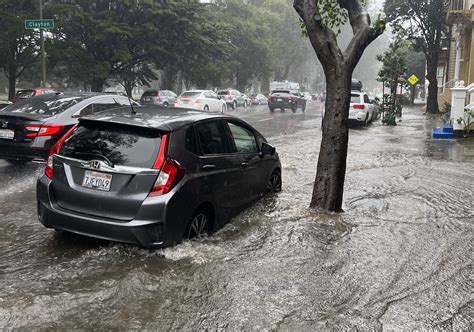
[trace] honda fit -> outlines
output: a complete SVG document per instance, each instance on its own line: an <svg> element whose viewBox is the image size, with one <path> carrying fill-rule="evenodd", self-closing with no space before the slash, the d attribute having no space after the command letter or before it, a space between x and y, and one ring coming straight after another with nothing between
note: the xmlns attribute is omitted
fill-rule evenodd
<svg viewBox="0 0 474 332"><path fill-rule="evenodd" d="M269 192L281 191L281 166L278 155L261 134L242 120L221 114L170 108L156 112L156 106L143 106L134 109L120 108L81 118L78 124L62 137L51 150L44 173L39 179L37 185L38 214L40 222L46 227L120 242L137 243L146 247L159 247L170 246L189 238L198 237L221 228L234 214Z"/></svg>

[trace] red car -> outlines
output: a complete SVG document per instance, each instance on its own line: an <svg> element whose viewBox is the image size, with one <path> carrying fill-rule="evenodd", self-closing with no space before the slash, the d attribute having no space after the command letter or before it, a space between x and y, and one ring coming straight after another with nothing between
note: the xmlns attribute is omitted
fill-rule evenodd
<svg viewBox="0 0 474 332"><path fill-rule="evenodd" d="M13 99L13 102L16 102L20 100L29 98L35 96L37 96L50 93L55 93L56 91L50 88L45 88L39 87L37 88L27 89L23 89L17 90L17 91Z"/></svg>

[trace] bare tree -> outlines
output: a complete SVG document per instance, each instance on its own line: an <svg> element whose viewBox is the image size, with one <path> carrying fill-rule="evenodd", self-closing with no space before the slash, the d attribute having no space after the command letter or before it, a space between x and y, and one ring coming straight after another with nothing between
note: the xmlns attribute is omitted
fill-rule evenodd
<svg viewBox="0 0 474 332"><path fill-rule="evenodd" d="M327 93L326 110L323 125L323 135L320 150L316 177L310 206L314 208L320 208L331 211L342 212L342 206L348 143L348 116L350 104L350 95L352 74L364 51L370 43L383 33L385 26L384 21L378 19L373 26L363 3L359 0L294 0L294 8L301 17L303 26L317 55L324 69L327 85ZM343 52L338 45L336 32L331 29L343 23L347 17L353 30L353 37L347 47Z"/></svg>

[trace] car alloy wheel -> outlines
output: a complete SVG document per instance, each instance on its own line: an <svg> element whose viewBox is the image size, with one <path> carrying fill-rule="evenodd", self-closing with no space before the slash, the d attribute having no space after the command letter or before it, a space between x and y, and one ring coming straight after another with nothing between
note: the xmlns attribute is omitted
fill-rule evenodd
<svg viewBox="0 0 474 332"><path fill-rule="evenodd" d="M163 105L165 107L169 107L169 104L166 102L164 102Z"/></svg>
<svg viewBox="0 0 474 332"><path fill-rule="evenodd" d="M206 107L205 105L203 110L207 112L208 110L209 112L209 108L206 104Z"/></svg>
<svg viewBox="0 0 474 332"><path fill-rule="evenodd" d="M272 174L268 182L267 187L267 191L269 192L276 193L280 192L282 188L282 184L281 175L280 171L276 170L272 173Z"/></svg>
<svg viewBox="0 0 474 332"><path fill-rule="evenodd" d="M193 216L186 232L185 236L187 239L200 238L208 234L209 224L209 219L208 214L204 211L200 211Z"/></svg>

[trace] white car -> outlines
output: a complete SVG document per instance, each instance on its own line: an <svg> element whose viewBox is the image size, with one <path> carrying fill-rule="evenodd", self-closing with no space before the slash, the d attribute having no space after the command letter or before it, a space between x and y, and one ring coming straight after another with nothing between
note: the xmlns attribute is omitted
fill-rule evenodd
<svg viewBox="0 0 474 332"><path fill-rule="evenodd" d="M177 99L175 105L176 108L185 108L205 111L220 112L225 112L227 108L226 102L218 97L217 93L210 90L189 90L182 93Z"/></svg>
<svg viewBox="0 0 474 332"><path fill-rule="evenodd" d="M303 92L304 99L307 101L312 101L312 95L308 92Z"/></svg>
<svg viewBox="0 0 474 332"><path fill-rule="evenodd" d="M374 110L375 106L371 103L369 97L365 92L356 91L352 90L351 93L351 99L349 113L349 120L356 121L362 123L367 126L371 122L377 119L375 114L374 116Z"/></svg>

